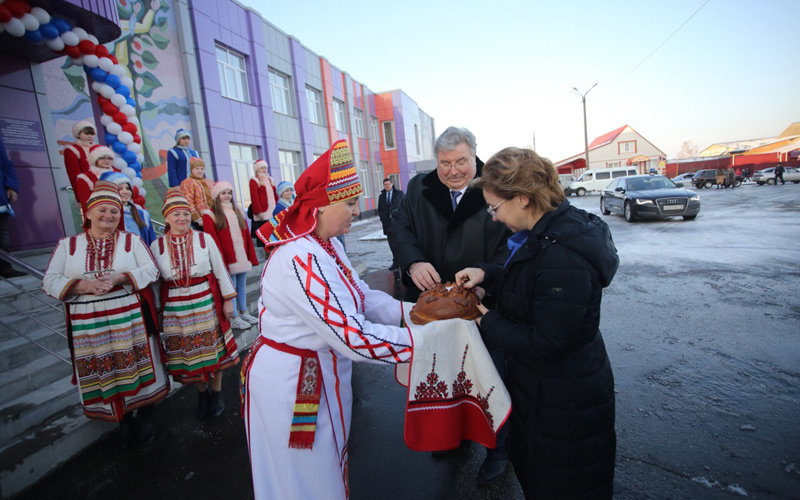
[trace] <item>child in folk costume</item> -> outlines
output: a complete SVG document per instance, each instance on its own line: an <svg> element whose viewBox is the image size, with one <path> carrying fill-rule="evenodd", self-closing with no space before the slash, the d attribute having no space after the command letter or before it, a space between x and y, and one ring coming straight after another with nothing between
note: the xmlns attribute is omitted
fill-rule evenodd
<svg viewBox="0 0 800 500"><path fill-rule="evenodd" d="M77 175L76 182L74 189L76 199L81 206L85 205L93 190L95 184L104 173L113 171L114 152L106 146L95 145L88 154L88 168L86 172L82 172Z"/></svg>
<svg viewBox="0 0 800 500"><path fill-rule="evenodd" d="M273 217L291 206L294 202L295 197L294 193L294 189L291 183L287 181L283 181L278 184L277 190L278 198L276 206L273 212Z"/></svg>
<svg viewBox="0 0 800 500"><path fill-rule="evenodd" d="M174 381L184 384L194 384L198 392L197 416L201 419L208 415L220 416L226 408L221 390L223 370L239 363L238 349L230 328L229 320L233 312L233 300L237 295L215 240L205 233L192 231L189 203L178 188L171 188L167 191L162 212L166 222L165 234L152 243L151 248L161 274L160 304L163 312L162 337L166 352L167 368Z"/></svg>
<svg viewBox="0 0 800 500"><path fill-rule="evenodd" d="M100 177L101 180L106 180L115 184L119 189L123 210L124 230L135 234L139 234L148 247L157 237L148 211L143 207L137 205L131 201L133 193L131 186L131 180L124 174L117 172L105 172Z"/></svg>
<svg viewBox="0 0 800 500"><path fill-rule="evenodd" d="M77 188L77 182L78 174L89 172L89 154L92 147L96 145L96 128L90 121L83 120L75 123L72 129L72 134L75 139L74 143L67 146L64 151L64 162L70 184L75 191Z"/></svg>
<svg viewBox="0 0 800 500"><path fill-rule="evenodd" d="M256 499L343 499L348 497L348 449L352 404L351 374L353 361L393 364L408 362L411 355L410 332L402 326L402 303L383 292L372 290L357 275L336 236L348 232L353 218L359 214L358 197L362 191L347 142L343 140L337 142L302 174L296 184L298 195L292 206L261 227L258 234L268 247L274 248L263 272L259 305L260 333L243 365L243 411L248 439L255 495Z"/></svg>
<svg viewBox="0 0 800 500"><path fill-rule="evenodd" d="M258 228L271 218L277 202L278 195L273 181L268 172L268 165L265 160L260 159L254 163L254 176L250 179L249 184L253 216L252 232L253 238ZM263 243L259 239L257 242L258 246L262 247Z"/></svg>
<svg viewBox="0 0 800 500"><path fill-rule="evenodd" d="M167 166L169 187L179 186L186 177L190 169L190 159L200 156L198 152L190 148L191 138L191 133L184 129L179 129L175 135L176 145L167 152Z"/></svg>
<svg viewBox="0 0 800 500"><path fill-rule="evenodd" d="M180 183L180 189L183 193L189 205L192 223L195 224L195 228L202 229L202 213L210 207L213 201L211 197L211 189L215 182L205 177L205 163L202 159L194 157L190 159L190 175Z"/></svg>
<svg viewBox="0 0 800 500"><path fill-rule="evenodd" d="M138 235L117 230L123 209L116 185L106 181L98 181L86 204L86 232L62 240L57 244L41 285L46 294L65 302L68 338L73 364L73 383L77 382L84 412L91 419L121 422L123 448L130 444L134 435L133 411L139 409L139 438L146 441L153 438L155 431L152 422L152 405L166 396L169 390L169 382L161 359L155 305L149 285L158 279L158 270L151 254Z"/></svg>
<svg viewBox="0 0 800 500"><path fill-rule="evenodd" d="M237 294L236 305L231 322L232 327L238 329L248 329L259 321L253 316L248 314L246 300L246 280L248 273L258 262L253 244L243 214L233 201L233 188L231 184L221 180L215 184L211 191L213 200L211 208L203 213L203 231L212 236L221 252L228 271L233 281Z"/></svg>

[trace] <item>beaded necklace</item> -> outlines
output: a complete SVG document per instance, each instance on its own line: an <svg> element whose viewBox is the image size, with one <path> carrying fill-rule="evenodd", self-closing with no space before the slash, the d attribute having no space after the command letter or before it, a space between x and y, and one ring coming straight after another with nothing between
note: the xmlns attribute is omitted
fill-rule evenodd
<svg viewBox="0 0 800 500"><path fill-rule="evenodd" d="M310 235L326 252L329 256L333 257L337 265L358 294L360 299L361 311L365 312L365 296L353 277L351 270L344 264L333 247L330 241L323 241L315 232L311 232Z"/></svg>
<svg viewBox="0 0 800 500"><path fill-rule="evenodd" d="M175 280L181 288L188 288L191 277L191 266L195 264L193 249L192 237L193 231L189 230L187 233L180 235L175 235L170 232L167 241L171 265L174 270L176 275Z"/></svg>
<svg viewBox="0 0 800 500"><path fill-rule="evenodd" d="M87 273L92 273L98 278L107 275L112 268L115 247L117 236L116 230L110 235L103 238L96 238L87 230L86 235L87 244L86 261L85 265Z"/></svg>

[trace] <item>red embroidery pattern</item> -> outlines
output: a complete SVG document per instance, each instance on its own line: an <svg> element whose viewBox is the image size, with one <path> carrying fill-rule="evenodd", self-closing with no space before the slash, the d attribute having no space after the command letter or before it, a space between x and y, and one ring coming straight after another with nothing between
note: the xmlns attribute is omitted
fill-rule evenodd
<svg viewBox="0 0 800 500"><path fill-rule="evenodd" d="M322 241L316 233L312 232L311 237L325 250L327 254L334 258L336 264L359 295L361 307L361 312L365 311L365 296L354 280L351 270L343 263L330 242L331 241Z"/></svg>
<svg viewBox="0 0 800 500"><path fill-rule="evenodd" d="M193 231L191 230L186 233L181 235L174 235L170 232L166 238L172 267L175 271L175 275L174 282L185 282L180 284L181 288L188 288L189 284L188 282L191 278L191 266L195 264L192 239Z"/></svg>
<svg viewBox="0 0 800 500"><path fill-rule="evenodd" d="M491 427L494 427L494 423L492 414L489 410L489 403L488 401L495 387L493 385L489 391L486 395L486 397L482 397L479 392L476 398Z"/></svg>
<svg viewBox="0 0 800 500"><path fill-rule="evenodd" d="M448 396L448 387L446 383L439 380L439 375L435 372L436 356L434 353L432 368L426 377L426 381L422 382L416 387L415 394L415 400L428 400L437 399L435 400L446 399Z"/></svg>
<svg viewBox="0 0 800 500"><path fill-rule="evenodd" d="M86 234L87 248L85 268L88 273L94 273L97 278L107 275L112 268L117 236L116 230L112 235L102 239L95 239L88 230Z"/></svg>
<svg viewBox="0 0 800 500"><path fill-rule="evenodd" d="M456 379L453 383L453 397L463 396L467 396L472 392L473 384L471 380L467 378L467 375L464 369L467 354L469 349L469 345L466 345L462 356L461 370L458 374Z"/></svg>

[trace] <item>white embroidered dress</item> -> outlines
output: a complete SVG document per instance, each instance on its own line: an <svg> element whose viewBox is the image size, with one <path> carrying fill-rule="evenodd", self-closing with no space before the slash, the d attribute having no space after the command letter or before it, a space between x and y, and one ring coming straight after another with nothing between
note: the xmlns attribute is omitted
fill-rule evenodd
<svg viewBox="0 0 800 500"><path fill-rule="evenodd" d="M312 449L299 449L289 446L294 416L302 356L265 344L246 362L243 370L246 375L243 413L247 430L255 497L261 499L344 499L348 496L347 473L347 444L350 428L352 404L351 374L353 361L396 364L410 361L411 339L407 328L401 326L402 304L383 292L371 290L357 275L338 240L331 239L334 249L364 295L364 310L359 294L331 256L310 235L277 247L262 273L259 315L261 336L278 345L314 352L319 361L321 392Z"/></svg>

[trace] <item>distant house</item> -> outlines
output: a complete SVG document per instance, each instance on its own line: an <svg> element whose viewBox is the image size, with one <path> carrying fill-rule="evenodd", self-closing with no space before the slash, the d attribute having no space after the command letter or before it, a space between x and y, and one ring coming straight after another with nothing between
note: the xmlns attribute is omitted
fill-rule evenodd
<svg viewBox="0 0 800 500"><path fill-rule="evenodd" d="M766 145L775 141L776 137L763 137L761 138L715 143L709 146L698 154L699 157L707 158L708 157L715 157L726 154L734 154L746 152L754 148Z"/></svg>
<svg viewBox="0 0 800 500"><path fill-rule="evenodd" d="M594 139L589 146L589 165L584 165L576 160L584 159L585 155L583 151L570 157L560 161L555 164L561 174L567 174L566 170L571 168L573 176L577 177L587 169L597 169L627 166L635 166L639 173L646 173L652 168L659 169L659 162L666 159L665 153L658 148L627 124L619 128L604 134Z"/></svg>

